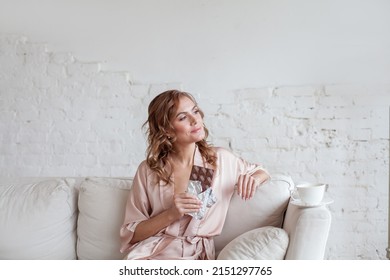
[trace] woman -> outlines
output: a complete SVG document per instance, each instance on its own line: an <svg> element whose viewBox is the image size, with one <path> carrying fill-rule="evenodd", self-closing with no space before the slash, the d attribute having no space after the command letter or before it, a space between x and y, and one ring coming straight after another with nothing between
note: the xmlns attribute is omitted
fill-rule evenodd
<svg viewBox="0 0 390 280"><path fill-rule="evenodd" d="M144 125L148 125L148 147L146 160L141 163L136 173L126 206L124 223L120 230L121 242L121 252L128 252L126 259L215 259L213 236L219 235L222 229L231 197L236 191L244 199L249 199L253 196L255 189L269 178L268 174L258 165L248 163L225 149L212 147L206 141L209 132L204 125L203 120L204 114L199 108L194 98L188 93L176 90L169 90L158 95L151 102L148 109L149 116ZM199 181L203 192L210 188L215 198L214 204L205 209L198 193L188 192L189 182ZM200 213L200 209L205 210L204 217L194 219L194 213Z"/></svg>

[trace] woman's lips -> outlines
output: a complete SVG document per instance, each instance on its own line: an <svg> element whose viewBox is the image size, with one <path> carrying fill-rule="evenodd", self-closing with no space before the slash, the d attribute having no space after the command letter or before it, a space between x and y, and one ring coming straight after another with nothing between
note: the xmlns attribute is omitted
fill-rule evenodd
<svg viewBox="0 0 390 280"><path fill-rule="evenodd" d="M201 131L202 128L200 127L198 128L197 128L191 131L191 133L199 133L197 132Z"/></svg>

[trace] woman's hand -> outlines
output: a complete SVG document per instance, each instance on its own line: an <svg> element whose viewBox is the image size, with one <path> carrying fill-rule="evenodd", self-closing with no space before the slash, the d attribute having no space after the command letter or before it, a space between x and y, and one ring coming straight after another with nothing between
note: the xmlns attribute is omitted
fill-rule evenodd
<svg viewBox="0 0 390 280"><path fill-rule="evenodd" d="M178 219L187 214L199 211L201 207L202 203L195 195L192 195L188 193L180 193L174 195L173 204L171 208L172 214L175 218L176 219Z"/></svg>
<svg viewBox="0 0 390 280"><path fill-rule="evenodd" d="M255 192L258 185L260 185L259 181L252 176L247 174L241 174L238 179L237 186L237 191L239 196L243 199L247 200L253 198Z"/></svg>
<svg viewBox="0 0 390 280"><path fill-rule="evenodd" d="M264 183L265 182L270 178L270 176L266 171L262 170L257 170L254 174L250 175L246 174L241 174L238 179L237 185L237 189L238 195L240 195L244 200L250 199L253 197L257 187Z"/></svg>
<svg viewBox="0 0 390 280"><path fill-rule="evenodd" d="M134 244L156 234L160 231L179 219L184 215L193 212L197 212L201 207L201 202L196 196L186 193L182 193L178 194L175 194L173 203L171 207L157 215L149 219L143 221L139 223L135 230L133 237L129 243Z"/></svg>

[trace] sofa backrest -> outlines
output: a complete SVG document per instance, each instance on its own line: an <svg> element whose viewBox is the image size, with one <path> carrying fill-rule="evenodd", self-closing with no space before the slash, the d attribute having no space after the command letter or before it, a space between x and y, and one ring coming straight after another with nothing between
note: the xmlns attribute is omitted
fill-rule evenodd
<svg viewBox="0 0 390 280"><path fill-rule="evenodd" d="M0 259L121 259L125 256L119 252L120 241L119 236L119 230L124 218L124 209L132 182L131 178L86 177L88 178L2 178L0 184L0 221L2 228L0 232ZM277 175L258 189L253 199L245 202L237 196L233 196L224 227L221 235L215 238L216 250L217 254L229 242L240 234L255 228L266 226L281 226L289 197L289 192L292 182L289 177Z"/></svg>
<svg viewBox="0 0 390 280"><path fill-rule="evenodd" d="M120 242L119 231L124 219L124 211L128 195L132 182L132 178L111 178L89 177L84 180L80 186L79 197L79 212L77 232L78 237L77 250L78 259L124 259L124 254L120 253Z"/></svg>
<svg viewBox="0 0 390 280"><path fill-rule="evenodd" d="M77 191L76 186L79 182L75 179L53 178L33 178L25 177L21 178L0 178L0 259L77 259L76 249L77 197Z"/></svg>
<svg viewBox="0 0 390 280"><path fill-rule="evenodd" d="M270 180L258 188L253 198L246 201L241 199L238 195L234 195L231 200L229 208L223 229L221 235L214 238L216 251L216 255L232 240L238 236L253 229L268 226L282 227L284 216L290 197L290 190L293 188L294 184L291 177L280 174L274 174Z"/></svg>

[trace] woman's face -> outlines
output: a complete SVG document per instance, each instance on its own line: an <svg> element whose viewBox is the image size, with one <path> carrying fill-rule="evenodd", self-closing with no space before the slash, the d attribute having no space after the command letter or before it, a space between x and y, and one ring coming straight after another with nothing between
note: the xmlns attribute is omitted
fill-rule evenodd
<svg viewBox="0 0 390 280"><path fill-rule="evenodd" d="M176 111L173 117L172 121L172 125L174 129L174 133L176 137L175 145L184 145L188 144L195 143L202 140L205 136L205 132L203 124L203 119L199 110L196 104L189 98L185 96L181 96L179 100Z"/></svg>

